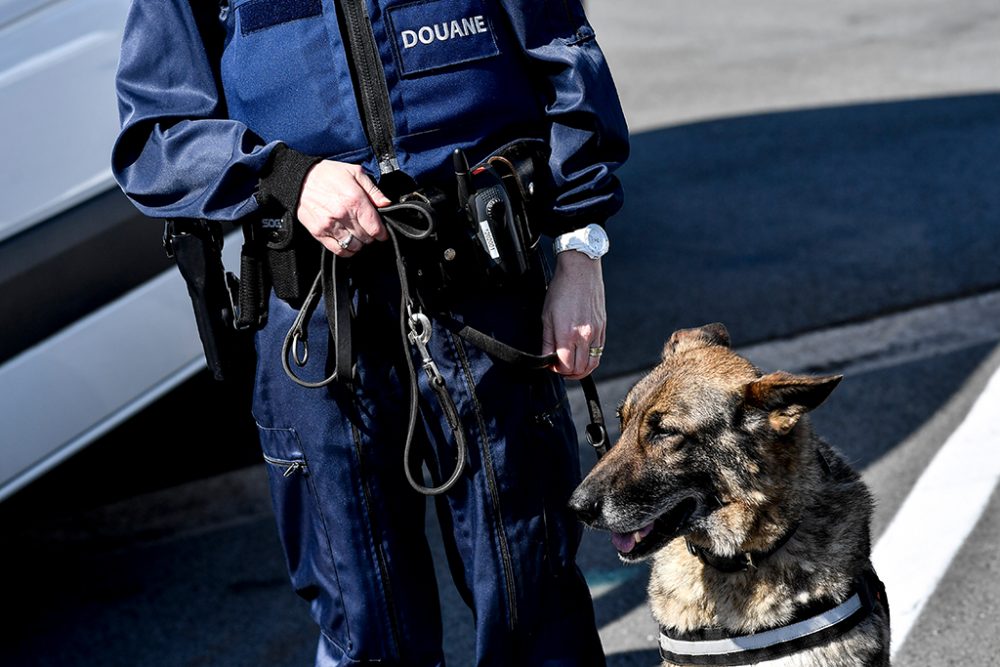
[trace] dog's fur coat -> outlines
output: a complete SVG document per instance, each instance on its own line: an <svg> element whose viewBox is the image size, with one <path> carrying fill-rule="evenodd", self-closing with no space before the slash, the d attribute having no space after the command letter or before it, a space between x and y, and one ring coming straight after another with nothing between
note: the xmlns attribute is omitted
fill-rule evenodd
<svg viewBox="0 0 1000 667"><path fill-rule="evenodd" d="M654 558L648 591L652 614L662 627L684 632L717 627L739 636L786 624L801 608L819 603L832 607L846 599L856 578L870 569L870 524L873 499L861 479L836 452L814 434L805 413L821 404L842 378L796 376L781 372L765 375L729 348L729 334L721 324L675 332L664 348L661 364L632 388L621 407L622 435L608 454L601 459L573 495L571 505L592 527L610 530L623 562ZM852 667L889 664L888 606L883 594L870 615L854 628L827 643L763 665ZM728 557L747 552L767 553L788 533L789 541L748 570L728 574L709 566L689 550L685 540L717 556Z"/></svg>

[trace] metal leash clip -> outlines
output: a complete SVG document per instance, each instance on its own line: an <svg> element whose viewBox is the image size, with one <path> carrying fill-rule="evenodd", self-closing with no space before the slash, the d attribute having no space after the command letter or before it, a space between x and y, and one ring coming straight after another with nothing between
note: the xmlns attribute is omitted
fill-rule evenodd
<svg viewBox="0 0 1000 667"><path fill-rule="evenodd" d="M409 330L407 335L410 342L417 347L420 353L423 367L431 383L437 386L444 386L445 380L431 356L427 345L430 340L432 333L431 321L423 312L413 310L409 304L407 306Z"/></svg>

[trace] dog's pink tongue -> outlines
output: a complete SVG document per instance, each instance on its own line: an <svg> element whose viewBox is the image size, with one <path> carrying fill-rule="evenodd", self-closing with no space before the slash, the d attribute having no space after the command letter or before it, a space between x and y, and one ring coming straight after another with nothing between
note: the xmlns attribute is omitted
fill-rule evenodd
<svg viewBox="0 0 1000 667"><path fill-rule="evenodd" d="M622 553L628 553L634 549L639 540L640 540L650 533L654 525L651 523L636 531L628 533L621 533L611 532L611 540L616 549Z"/></svg>
<svg viewBox="0 0 1000 667"><path fill-rule="evenodd" d="M625 553L629 553L634 548L636 544L633 533L624 534L612 532L611 536L611 540L616 549L620 552Z"/></svg>

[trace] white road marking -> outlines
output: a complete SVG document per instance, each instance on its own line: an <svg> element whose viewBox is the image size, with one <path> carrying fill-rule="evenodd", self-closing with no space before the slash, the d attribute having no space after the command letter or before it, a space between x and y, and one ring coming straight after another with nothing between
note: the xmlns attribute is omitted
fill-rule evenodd
<svg viewBox="0 0 1000 667"><path fill-rule="evenodd" d="M738 351L765 371L778 369L821 373L835 371L850 376L943 355L1000 339L1000 290L947 302L927 305L861 322L828 328L743 348Z"/></svg>
<svg viewBox="0 0 1000 667"><path fill-rule="evenodd" d="M960 548L980 518L1000 478L1000 421L997 416L1000 405L1000 368L993 375L965 419L946 441L918 480L874 549L872 560L886 587L892 613L892 653L899 649Z"/></svg>

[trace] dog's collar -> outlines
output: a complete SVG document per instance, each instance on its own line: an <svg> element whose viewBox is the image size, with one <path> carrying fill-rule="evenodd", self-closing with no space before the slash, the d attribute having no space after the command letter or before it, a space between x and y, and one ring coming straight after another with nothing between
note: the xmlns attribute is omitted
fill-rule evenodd
<svg viewBox="0 0 1000 667"><path fill-rule="evenodd" d="M706 549L692 543L689 539L685 538L689 553L697 557L705 564L724 573L732 573L756 568L762 561L775 553L786 544L798 528L799 523L795 522L768 550L755 552L744 552L731 557L715 555Z"/></svg>
<svg viewBox="0 0 1000 667"><path fill-rule="evenodd" d="M882 603L888 621L888 606L884 586L873 571L866 571L854 583L846 600L834 606L817 611L815 607L806 608L784 625L747 635L735 635L721 629L712 628L689 632L680 632L660 626L660 656L666 661L679 664L725 666L747 665L788 656L800 651L820 645L846 633L871 614L877 601Z"/></svg>

